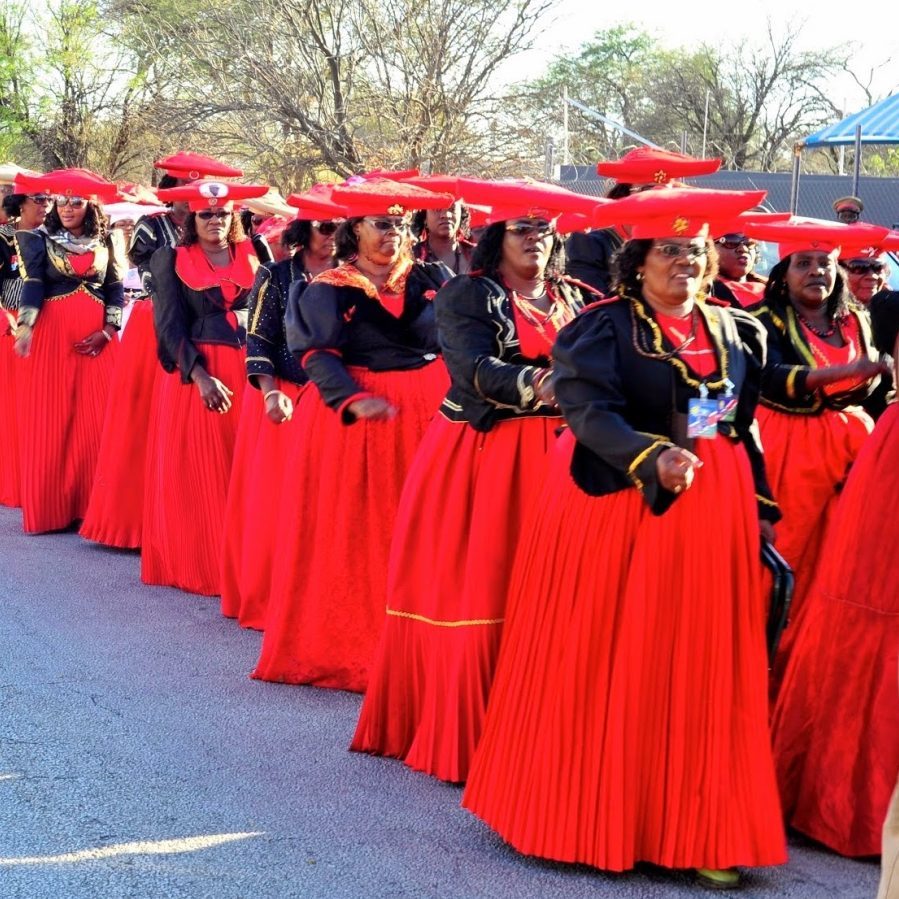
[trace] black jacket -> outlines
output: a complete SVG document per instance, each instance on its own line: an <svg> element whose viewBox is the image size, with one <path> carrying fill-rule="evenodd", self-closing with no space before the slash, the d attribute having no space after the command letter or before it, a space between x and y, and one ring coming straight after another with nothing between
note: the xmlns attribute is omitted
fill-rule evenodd
<svg viewBox="0 0 899 899"><path fill-rule="evenodd" d="M848 406L862 404L879 384L879 377L875 377L853 390L840 394L827 396L821 389L810 391L805 385L810 372L820 367L810 347L792 307L788 306L783 312L773 309L765 302L751 309L752 313L765 328L767 333L768 359L763 378L761 401L763 405L776 410L796 414L817 415L828 409L840 410ZM849 312L858 322L863 352L873 361L877 361L879 354L873 340L869 315L865 309L853 303Z"/></svg>
<svg viewBox="0 0 899 899"><path fill-rule="evenodd" d="M190 373L197 362L205 366L206 362L196 343L219 344L239 348L246 343L247 299L250 290L245 288L230 307L226 304L220 286L198 291L189 287L178 277L175 269L176 249L165 247L156 251L151 260L149 270L153 280L154 290L153 306L158 358L164 369L169 372L179 370L183 384L191 383Z"/></svg>
<svg viewBox="0 0 899 899"><path fill-rule="evenodd" d="M83 275L78 274L71 264L72 255L43 230L16 231L15 239L18 250L19 271L23 281L19 302L19 322L34 324L45 301L60 298L82 288L105 308L104 323L120 329L124 303L123 264L116 251L114 238L111 234L95 249L91 268Z"/></svg>
<svg viewBox="0 0 899 899"><path fill-rule="evenodd" d="M611 261L613 256L624 244L623 238L613 229L601 229L586 233L572 232L566 243L566 272L572 277L588 285L606 296L611 293Z"/></svg>
<svg viewBox="0 0 899 899"><path fill-rule="evenodd" d="M557 409L543 405L533 391L533 377L542 369L551 365L548 346L546 355L538 358L527 358L522 355L510 298L506 290L497 282L481 274L456 276L441 289L435 299L439 340L452 381L451 387L441 407L442 414L454 421L467 421L475 430L488 431L499 421L526 416L559 416ZM580 289L564 280L555 287L575 312L583 307Z"/></svg>
<svg viewBox="0 0 899 899"><path fill-rule="evenodd" d="M257 386L254 375L267 375L280 378L298 385L304 384L308 379L297 359L288 349L286 338L285 315L290 287L296 281L298 293L308 285L299 255L276 263L268 263L260 267L248 300L249 314L246 367L249 380L253 386Z"/></svg>
<svg viewBox="0 0 899 899"><path fill-rule="evenodd" d="M432 298L451 274L444 265L435 263L415 263L408 276L403 311L397 319L375 299L353 286L338 286L315 280L307 286L295 281L290 290L285 318L288 348L299 360L307 376L314 382L326 404L340 413L344 422L348 424L354 421L347 408L352 400L363 392L347 367L357 366L374 371L409 370L423 367L436 359L440 352Z"/></svg>
<svg viewBox="0 0 899 899"><path fill-rule="evenodd" d="M564 416L577 439L571 469L574 480L589 495L600 496L637 486L654 514L663 514L679 497L662 487L657 478L656 459L669 446L690 444L682 430L689 399L699 396L700 381L678 357L664 358L675 349L655 322L649 306L641 299L626 297L595 303L561 331L553 350L556 395ZM765 332L748 313L705 302L697 305L709 328L718 357L718 372L705 380L711 398L724 394L729 379L739 399L735 423L719 422L717 438L744 443L752 468L760 518L775 521L781 517L767 482L755 414L765 356Z"/></svg>

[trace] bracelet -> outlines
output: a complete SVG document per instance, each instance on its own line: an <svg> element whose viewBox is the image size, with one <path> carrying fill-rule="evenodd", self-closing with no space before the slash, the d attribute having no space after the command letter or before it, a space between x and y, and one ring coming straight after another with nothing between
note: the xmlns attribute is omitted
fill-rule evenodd
<svg viewBox="0 0 899 899"><path fill-rule="evenodd" d="M535 391L539 390L545 382L552 374L552 368L546 368L539 371L532 381L532 385Z"/></svg>
<svg viewBox="0 0 899 899"><path fill-rule="evenodd" d="M105 329L106 328L102 328L101 330L100 328L100 333L105 337L108 342L112 342L112 335L108 333Z"/></svg>
<svg viewBox="0 0 899 899"><path fill-rule="evenodd" d="M283 394L282 390L276 388L271 390L264 394L264 402L267 402L268 398L272 395L277 394Z"/></svg>

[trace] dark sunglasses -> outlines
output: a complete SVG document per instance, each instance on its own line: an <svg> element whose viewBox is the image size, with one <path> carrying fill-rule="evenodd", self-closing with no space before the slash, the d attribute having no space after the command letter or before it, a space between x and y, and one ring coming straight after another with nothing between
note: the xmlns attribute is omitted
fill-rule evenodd
<svg viewBox="0 0 899 899"><path fill-rule="evenodd" d="M847 271L854 275L877 274L883 274L886 269L886 265L882 261L876 260L860 260L858 261L851 261L846 264Z"/></svg>
<svg viewBox="0 0 899 899"><path fill-rule="evenodd" d="M364 220L371 225L378 231L386 233L392 231L402 232L408 230L411 225L403 219L371 218L367 217Z"/></svg>
<svg viewBox="0 0 899 899"><path fill-rule="evenodd" d="M59 195L55 197L55 203L57 207L70 206L75 209L80 209L85 205L86 201L84 198L76 196L71 196Z"/></svg>
<svg viewBox="0 0 899 899"><path fill-rule="evenodd" d="M215 218L224 220L232 215L231 211L220 209L214 210L203 210L196 213L196 217L204 221L208 221Z"/></svg>
<svg viewBox="0 0 899 899"><path fill-rule="evenodd" d="M659 253L669 259L684 258L690 262L694 262L706 256L708 251L706 246L685 245L671 244L661 244L654 247Z"/></svg>
<svg viewBox="0 0 899 899"><path fill-rule="evenodd" d="M335 234L339 226L335 221L323 221L321 222L314 222L313 225L320 234L324 236L330 236Z"/></svg>
<svg viewBox="0 0 899 899"><path fill-rule="evenodd" d="M720 246L728 250L735 251L743 247L753 251L756 247L756 241L747 237L726 236L715 240L716 245Z"/></svg>
<svg viewBox="0 0 899 899"><path fill-rule="evenodd" d="M506 223L505 231L519 237L523 237L534 236L539 239L554 233L554 227L551 222L543 221L514 221Z"/></svg>
<svg viewBox="0 0 899 899"><path fill-rule="evenodd" d="M27 195L27 198L33 202L40 205L46 205L52 203L53 199L50 195L38 194L33 195Z"/></svg>

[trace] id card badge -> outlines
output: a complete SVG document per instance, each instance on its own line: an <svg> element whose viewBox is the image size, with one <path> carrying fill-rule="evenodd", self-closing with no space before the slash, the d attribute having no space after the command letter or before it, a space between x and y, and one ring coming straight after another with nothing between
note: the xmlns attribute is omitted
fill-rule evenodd
<svg viewBox="0 0 899 899"><path fill-rule="evenodd" d="M735 385L729 379L725 383L725 392L724 396L718 398L718 416L720 421L731 423L735 421L738 401L738 397L734 395L733 390Z"/></svg>
<svg viewBox="0 0 899 899"><path fill-rule="evenodd" d="M691 438L698 438L711 439L717 437L717 429L719 404L717 399L709 399L707 389L703 383L700 389L700 397L689 399L688 406L687 436Z"/></svg>

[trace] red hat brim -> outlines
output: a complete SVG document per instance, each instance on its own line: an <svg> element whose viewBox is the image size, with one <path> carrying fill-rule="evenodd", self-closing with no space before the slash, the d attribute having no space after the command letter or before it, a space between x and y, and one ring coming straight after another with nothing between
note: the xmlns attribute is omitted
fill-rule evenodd
<svg viewBox="0 0 899 899"><path fill-rule="evenodd" d="M652 148L642 147L630 151L617 160L597 163L597 173L612 178L622 183L665 183L674 179L699 176L716 172L721 167L721 159L715 158L701 159L678 153Z"/></svg>
<svg viewBox="0 0 899 899"><path fill-rule="evenodd" d="M188 201L190 211L221 207L238 200L259 197L268 192L268 186L225 182L210 179L196 181L168 189L157 191L158 198L164 202Z"/></svg>
<svg viewBox="0 0 899 899"><path fill-rule="evenodd" d="M415 210L445 208L453 204L456 200L452 195L444 193L435 193L412 184L381 178L333 186L332 200L345 208L347 217L361 217L373 215L402 215Z"/></svg>
<svg viewBox="0 0 899 899"><path fill-rule="evenodd" d="M154 167L164 170L170 176L181 179L194 180L213 177L239 177L243 175L243 171L225 164L213 158L200 154L187 151L181 151L177 153L154 162Z"/></svg>
<svg viewBox="0 0 899 899"><path fill-rule="evenodd" d="M100 203L111 202L118 198L119 193L117 185L102 178L89 170L76 168L54 170L43 175L34 176L25 174L16 177L14 187L18 193L45 193L53 195L77 196Z"/></svg>
<svg viewBox="0 0 899 899"><path fill-rule="evenodd" d="M469 178L458 178L458 196L466 203L488 206L501 210L507 218L528 217L541 217L552 219L564 214L575 214L591 216L599 206L611 205L612 201L574 192L553 184L523 179L492 181ZM500 220L495 214L491 217L496 221Z"/></svg>
<svg viewBox="0 0 899 899"><path fill-rule="evenodd" d="M286 202L297 209L296 218L307 220L315 220L320 221L344 218L348 217L347 209L332 200L334 184L317 184L305 192L288 195Z"/></svg>
<svg viewBox="0 0 899 899"><path fill-rule="evenodd" d="M875 258L889 252L899 251L899 232L891 231L877 243L870 242L864 243L844 243L841 248L840 259L845 260L860 258Z"/></svg>
<svg viewBox="0 0 899 899"><path fill-rule="evenodd" d="M694 237L708 233L712 224L730 220L747 210L759 205L766 196L766 191L733 191L686 187L682 188L663 188L636 193L598 208L593 215L593 227L630 226L633 239L650 239L670 237Z"/></svg>
<svg viewBox="0 0 899 899"><path fill-rule="evenodd" d="M787 222L754 224L747 226L746 233L753 238L777 243L779 247L779 258L783 259L797 252L810 251L819 251L831 254L839 251L843 245L878 245L889 233L889 229L879 226L863 223L852 225L816 219L792 218Z"/></svg>

